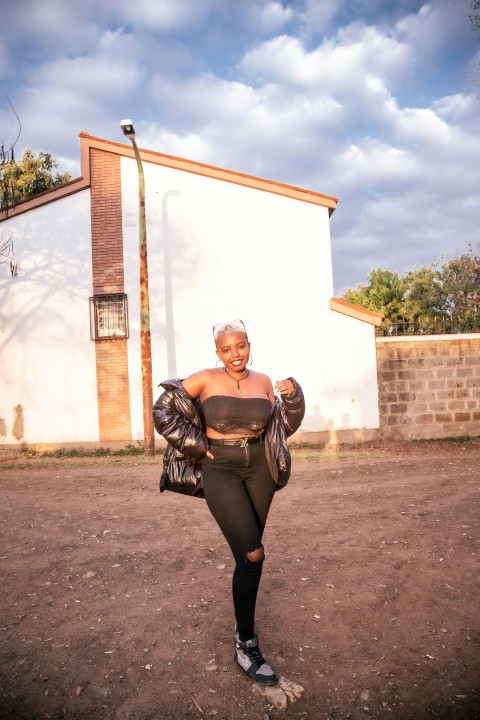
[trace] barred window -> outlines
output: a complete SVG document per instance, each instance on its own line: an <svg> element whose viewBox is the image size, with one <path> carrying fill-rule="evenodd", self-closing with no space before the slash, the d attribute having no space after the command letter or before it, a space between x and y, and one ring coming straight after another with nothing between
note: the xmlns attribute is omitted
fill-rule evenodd
<svg viewBox="0 0 480 720"><path fill-rule="evenodd" d="M96 295L90 298L90 334L92 340L97 340L117 338L128 338L128 317L127 298L126 294L106 294L104 295Z"/></svg>

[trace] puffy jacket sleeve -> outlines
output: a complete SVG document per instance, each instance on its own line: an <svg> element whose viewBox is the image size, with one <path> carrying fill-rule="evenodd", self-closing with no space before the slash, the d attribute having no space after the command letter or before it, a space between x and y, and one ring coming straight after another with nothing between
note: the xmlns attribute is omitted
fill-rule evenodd
<svg viewBox="0 0 480 720"><path fill-rule="evenodd" d="M202 422L193 400L188 394L178 380L171 380L160 384L165 390L156 401L153 407L153 420L155 428L160 435L183 456L195 459L199 459L204 456L208 448L208 441L202 426Z"/></svg>
<svg viewBox="0 0 480 720"><path fill-rule="evenodd" d="M283 407L283 411L286 433L289 436L296 432L300 426L305 413L305 402L303 392L301 387L293 378L289 378L293 383L295 387L293 395L289 396L282 396L281 399Z"/></svg>

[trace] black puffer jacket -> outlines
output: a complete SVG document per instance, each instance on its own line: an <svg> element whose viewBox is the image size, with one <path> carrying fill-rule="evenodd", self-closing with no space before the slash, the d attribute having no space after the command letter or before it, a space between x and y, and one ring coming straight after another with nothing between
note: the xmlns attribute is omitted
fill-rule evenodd
<svg viewBox="0 0 480 720"><path fill-rule="evenodd" d="M163 469L160 481L160 491L168 490L204 498L202 482L202 460L208 449L208 439L205 433L205 423L200 403L189 396L179 380L171 379L160 384L164 389L153 408L153 421L157 432L164 437L168 444L164 456ZM272 475L279 489L287 484L290 475L291 459L287 444L287 438L299 428L305 414L305 405L302 388L290 377L295 386L295 393L290 397L282 396L282 402L277 397L272 407L271 418L266 429L265 444L266 457Z"/></svg>

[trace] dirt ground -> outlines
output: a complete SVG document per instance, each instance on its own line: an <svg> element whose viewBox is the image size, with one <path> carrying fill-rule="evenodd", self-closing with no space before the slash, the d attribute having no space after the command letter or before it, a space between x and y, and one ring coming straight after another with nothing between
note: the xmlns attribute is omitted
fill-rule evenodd
<svg viewBox="0 0 480 720"><path fill-rule="evenodd" d="M479 505L480 443L478 439L465 442L378 444L340 451L295 451L292 480L275 498L265 535L266 559L258 604L257 627L264 655L278 672L306 688L303 697L284 712L275 709L239 672L233 662L233 615L230 596L232 564L228 548L202 500L158 492L159 462L143 458L30 461L4 457L1 469L1 606L0 719L191 720L271 720L284 717L312 720L376 719L407 720L480 718Z"/></svg>

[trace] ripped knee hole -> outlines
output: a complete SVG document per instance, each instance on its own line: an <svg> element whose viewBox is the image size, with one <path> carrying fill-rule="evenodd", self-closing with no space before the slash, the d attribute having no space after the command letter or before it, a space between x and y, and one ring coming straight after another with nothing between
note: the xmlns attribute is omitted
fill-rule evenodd
<svg viewBox="0 0 480 720"><path fill-rule="evenodd" d="M246 560L250 562L257 563L262 563L264 559L265 555L263 546L260 547L248 552L246 555Z"/></svg>

